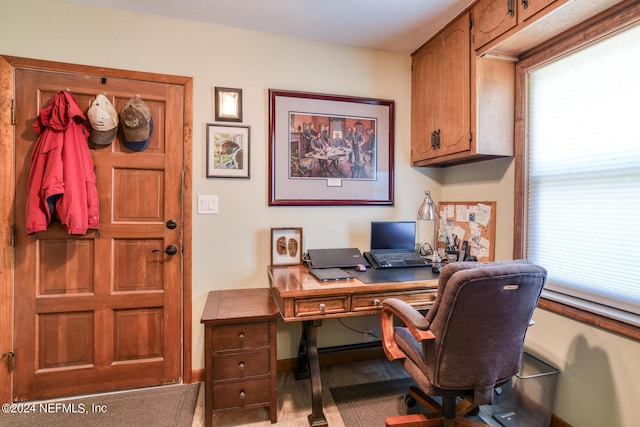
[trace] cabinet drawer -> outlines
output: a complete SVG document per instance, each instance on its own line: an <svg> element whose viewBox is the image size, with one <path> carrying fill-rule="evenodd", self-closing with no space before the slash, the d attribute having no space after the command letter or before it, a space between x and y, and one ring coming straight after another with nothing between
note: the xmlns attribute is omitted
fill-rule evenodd
<svg viewBox="0 0 640 427"><path fill-rule="evenodd" d="M269 345L269 322L258 322L254 323L250 323L214 326L212 332L212 351L229 350L260 347Z"/></svg>
<svg viewBox="0 0 640 427"><path fill-rule="evenodd" d="M270 379L259 379L261 380L244 381L213 385L213 409L216 410L234 408L263 403L268 403L270 398L269 393Z"/></svg>
<svg viewBox="0 0 640 427"><path fill-rule="evenodd" d="M330 314L348 312L348 300L346 296L344 297L318 298L312 299L300 299L295 301L295 316L303 317L304 316L325 315Z"/></svg>
<svg viewBox="0 0 640 427"><path fill-rule="evenodd" d="M353 311L362 311L380 309L382 301L387 298L396 298L404 301L413 306L427 306L432 304L436 297L437 294L435 290L429 291L418 291L411 293L390 293L370 294L358 295L353 297Z"/></svg>
<svg viewBox="0 0 640 427"><path fill-rule="evenodd" d="M259 351L225 354L218 354L213 356L213 381L225 379L238 379L260 375L268 375L270 371L269 366L269 349L264 349Z"/></svg>

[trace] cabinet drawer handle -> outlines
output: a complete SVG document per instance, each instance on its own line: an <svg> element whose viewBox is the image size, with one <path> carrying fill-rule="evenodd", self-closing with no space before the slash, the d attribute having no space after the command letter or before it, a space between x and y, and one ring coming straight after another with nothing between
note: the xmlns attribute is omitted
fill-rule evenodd
<svg viewBox="0 0 640 427"><path fill-rule="evenodd" d="M319 309L321 313L324 313L326 309L326 304L322 303L320 304L319 305Z"/></svg>
<svg viewBox="0 0 640 427"><path fill-rule="evenodd" d="M243 391L242 390L239 394L239 398L242 400L244 400L246 397L246 393Z"/></svg>
<svg viewBox="0 0 640 427"><path fill-rule="evenodd" d="M245 335L242 333L240 333L238 337L239 341L243 342L245 339Z"/></svg>
<svg viewBox="0 0 640 427"><path fill-rule="evenodd" d="M241 371L245 369L246 366L244 362L240 362L238 366L238 367Z"/></svg>
<svg viewBox="0 0 640 427"><path fill-rule="evenodd" d="M381 300L379 299L374 299L374 301L373 301L375 306L379 306L381 304Z"/></svg>

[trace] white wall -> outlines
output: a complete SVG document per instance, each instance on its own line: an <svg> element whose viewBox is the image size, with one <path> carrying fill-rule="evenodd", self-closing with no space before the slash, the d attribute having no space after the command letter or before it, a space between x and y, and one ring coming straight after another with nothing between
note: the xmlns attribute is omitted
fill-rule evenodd
<svg viewBox="0 0 640 427"><path fill-rule="evenodd" d="M324 44L232 28L77 5L60 0L0 0L0 54L122 69L189 76L194 78L193 194L218 194L221 212L218 216L193 216L193 369L203 369L203 333L199 318L209 290L268 286L266 267L269 262L270 227L303 226L304 247L356 246L366 250L368 246L369 222L374 219L414 219L425 189L432 190L435 201L497 201L496 260L511 259L513 243L513 161L504 159L438 170L409 167L410 121L410 56ZM267 207L268 139L268 108L267 89L271 88L391 99L396 101L395 164L395 207ZM636 417L634 404L640 400L640 376L636 361L640 360L640 344L538 309L535 327L528 332L527 349L560 368L555 413L575 426L631 426ZM213 90L215 86L243 88L243 124L251 126L251 180L205 179L205 124L213 122ZM326 321L319 334L319 344L325 346L363 341L361 334L353 333L335 321ZM278 359L294 358L299 337L299 325L278 323ZM377 328L376 316L343 320L350 326L362 329Z"/></svg>
<svg viewBox="0 0 640 427"><path fill-rule="evenodd" d="M410 57L406 55L326 44L220 26L80 5L59 0L0 0L0 54L80 64L194 77L193 129L193 203L199 194L219 195L219 215L198 216L194 205L193 230L193 369L203 369L203 328L199 320L209 290L268 286L266 267L270 261L270 227L303 227L304 248L352 246L368 249L369 223L372 219L414 219L425 188L432 188L436 199L441 186L426 176L438 176L438 171L420 171L409 167L410 121ZM268 141L268 88L390 99L395 101L395 207L267 207ZM213 93L215 86L243 88L243 124L251 126L251 179L206 179L205 124L214 122ZM356 334L334 322L327 322L319 337L321 346L364 341L362 334ZM296 354L300 327L296 324L279 324L278 359L291 358ZM350 326L377 325L377 318L346 321Z"/></svg>

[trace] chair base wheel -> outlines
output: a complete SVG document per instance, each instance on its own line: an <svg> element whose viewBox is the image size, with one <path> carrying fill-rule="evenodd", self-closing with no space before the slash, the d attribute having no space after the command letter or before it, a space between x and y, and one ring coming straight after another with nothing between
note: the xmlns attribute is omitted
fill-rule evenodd
<svg viewBox="0 0 640 427"><path fill-rule="evenodd" d="M407 394L404 399L405 404L408 408L412 408L416 406L417 402L415 398L409 394Z"/></svg>

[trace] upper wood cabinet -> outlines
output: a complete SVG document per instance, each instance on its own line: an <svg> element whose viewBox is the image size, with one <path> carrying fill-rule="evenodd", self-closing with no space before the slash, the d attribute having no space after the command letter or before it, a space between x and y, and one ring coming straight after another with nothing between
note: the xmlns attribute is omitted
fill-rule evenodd
<svg viewBox="0 0 640 427"><path fill-rule="evenodd" d="M411 161L415 165L423 165L438 157L468 150L470 145L470 28L469 14L463 14L415 52L412 56L412 143Z"/></svg>
<svg viewBox="0 0 640 427"><path fill-rule="evenodd" d="M476 54L498 56L516 61L521 55L531 51L552 38L582 23L622 2L624 0L478 0L471 8L473 22L472 37L472 46Z"/></svg>
<svg viewBox="0 0 640 427"><path fill-rule="evenodd" d="M514 109L514 63L488 58L477 58L470 47L469 13L460 16L412 55L412 132L411 159L413 166L447 166L498 157L513 155Z"/></svg>
<svg viewBox="0 0 640 427"><path fill-rule="evenodd" d="M474 30L472 42L474 49L478 49L515 27L522 24L546 7L559 0L479 0L473 7Z"/></svg>

